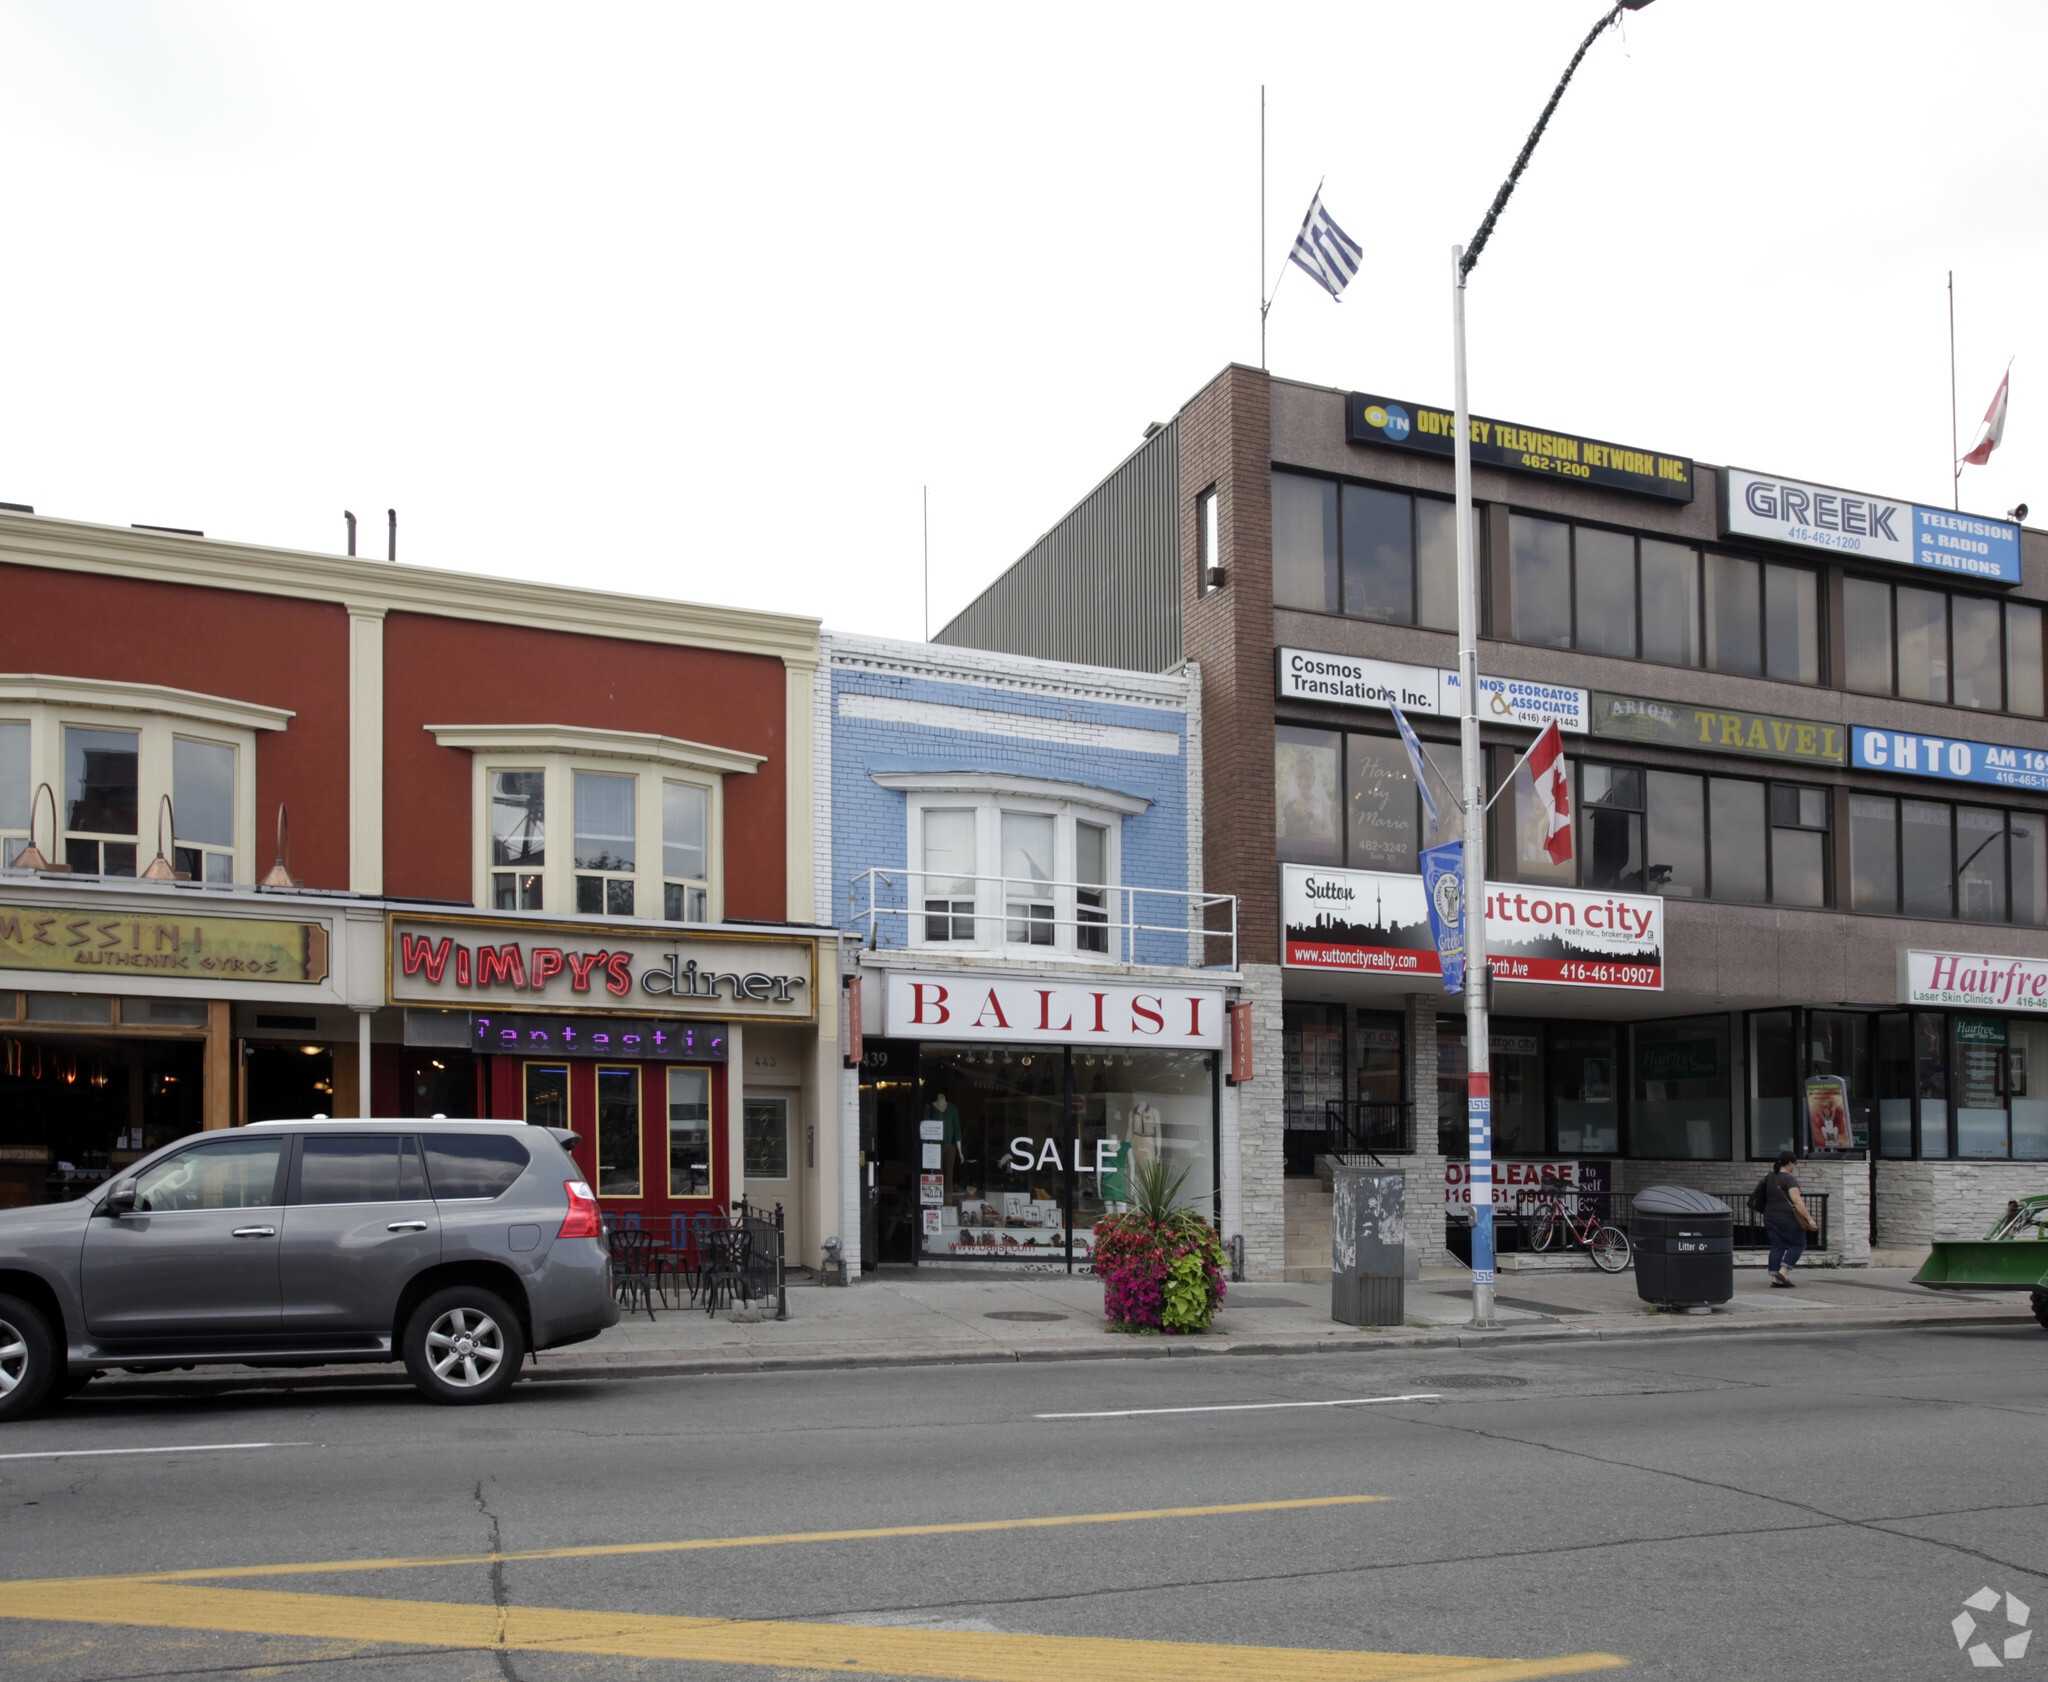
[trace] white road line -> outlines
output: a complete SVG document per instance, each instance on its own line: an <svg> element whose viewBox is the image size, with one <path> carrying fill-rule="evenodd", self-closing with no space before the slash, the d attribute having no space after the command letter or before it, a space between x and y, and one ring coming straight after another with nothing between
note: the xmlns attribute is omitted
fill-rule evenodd
<svg viewBox="0 0 2048 1682"><path fill-rule="evenodd" d="M1329 1408L1442 1399L1439 1394L1429 1393L1318 1401L1252 1404L1226 1404L1203 1406L1135 1409L1094 1412L1045 1413L1032 1415L1034 1419L1044 1420L1112 1418L1151 1415L1184 1414L1217 1411L1259 1411L1280 1409Z"/></svg>
<svg viewBox="0 0 2048 1682"><path fill-rule="evenodd" d="M317 1446L309 1442L246 1442L198 1445L174 1445L153 1447L103 1449L78 1449L37 1452L0 1454L0 1461L47 1460L84 1457L198 1453Z"/></svg>

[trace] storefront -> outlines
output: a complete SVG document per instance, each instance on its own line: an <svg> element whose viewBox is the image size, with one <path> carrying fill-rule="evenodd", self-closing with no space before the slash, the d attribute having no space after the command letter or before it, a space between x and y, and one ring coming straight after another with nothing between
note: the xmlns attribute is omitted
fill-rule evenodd
<svg viewBox="0 0 2048 1682"><path fill-rule="evenodd" d="M1219 1115L1225 1070L1226 996L1223 988L1180 988L1060 975L935 974L891 969L866 971L862 984L879 995L882 1036L865 1040L859 1076L862 1150L869 1169L863 1254L885 1263L991 1265L1085 1272L1092 1268L1096 1221L1119 1205L1130 1175L1156 1163L1180 1180L1182 1201L1212 1214L1220 1210Z"/></svg>
<svg viewBox="0 0 2048 1682"><path fill-rule="evenodd" d="M389 998L402 1009L402 1044L377 1048L378 1113L433 1113L419 1106L445 1094L445 1111L572 1128L581 1138L573 1153L605 1209L653 1224L721 1211L741 1195L784 1206L793 1261L813 1252L830 1224L826 1192L835 1175L834 1131L819 1128L815 995L835 947L786 935L729 930L698 936L542 918L390 918Z"/></svg>
<svg viewBox="0 0 2048 1682"><path fill-rule="evenodd" d="M120 882L62 883L62 873L16 874L0 885L0 1207L78 1197L139 1156L184 1134L252 1119L251 1070L258 1099L293 1100L280 1114L346 1113L354 1090L354 1062L334 1058L331 1045L302 1044L319 1022L352 1036L356 1019L345 983L350 974L374 987L381 926L374 916L317 896L271 897L250 891ZM259 1022L289 1023L290 1046ZM274 1064L283 1077L268 1089Z"/></svg>

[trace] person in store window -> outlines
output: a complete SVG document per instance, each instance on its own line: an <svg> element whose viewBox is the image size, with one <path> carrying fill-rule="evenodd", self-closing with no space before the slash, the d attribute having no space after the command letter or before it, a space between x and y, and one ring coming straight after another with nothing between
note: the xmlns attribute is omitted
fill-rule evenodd
<svg viewBox="0 0 2048 1682"><path fill-rule="evenodd" d="M1793 1151L1780 1151L1763 1185L1766 1200L1764 1222L1769 1239L1768 1271L1773 1288L1792 1288L1791 1271L1806 1250L1806 1235L1818 1228L1803 1198L1796 1178L1790 1171L1795 1159Z"/></svg>

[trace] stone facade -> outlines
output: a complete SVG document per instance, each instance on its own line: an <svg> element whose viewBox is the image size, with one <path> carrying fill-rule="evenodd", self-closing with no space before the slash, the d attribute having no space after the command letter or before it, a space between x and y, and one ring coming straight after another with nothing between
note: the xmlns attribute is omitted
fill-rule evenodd
<svg viewBox="0 0 2048 1682"><path fill-rule="evenodd" d="M2011 1198L2048 1193L2048 1163L1925 1161L1880 1161L1877 1167L1877 1244L1880 1249L1916 1249L1938 1238L1983 1238Z"/></svg>

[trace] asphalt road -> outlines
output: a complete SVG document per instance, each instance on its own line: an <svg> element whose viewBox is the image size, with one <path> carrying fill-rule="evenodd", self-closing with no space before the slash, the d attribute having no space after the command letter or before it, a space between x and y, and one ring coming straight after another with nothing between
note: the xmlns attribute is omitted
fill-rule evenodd
<svg viewBox="0 0 2048 1682"><path fill-rule="evenodd" d="M255 1675L335 1679L741 1678L853 1674L988 1678L1369 1679L1595 1674L1621 1660L1642 1677L1925 1678L1976 1673L1950 1626L1980 1588L2017 1597L1968 1613L1994 1645L2048 1618L2048 1337L2028 1326L1929 1331L1640 1340L1572 1349L798 1373L527 1386L495 1409L436 1410L402 1389L166 1398L87 1393L0 1435L0 1676L34 1681ZM2000 1668L2048 1668L2038 1649Z"/></svg>

